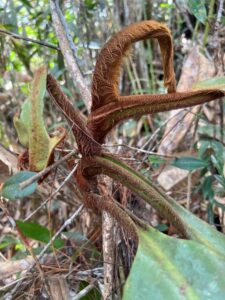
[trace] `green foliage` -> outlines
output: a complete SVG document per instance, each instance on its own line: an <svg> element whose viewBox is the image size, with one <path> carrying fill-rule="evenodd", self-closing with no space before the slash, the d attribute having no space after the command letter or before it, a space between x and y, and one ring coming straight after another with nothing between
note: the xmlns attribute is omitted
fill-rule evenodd
<svg viewBox="0 0 225 300"><path fill-rule="evenodd" d="M123 300L143 300L147 299L162 300L172 300L176 299L183 300L199 300L212 299L223 300L225 292L225 280L223 275L224 271L225 263L224 259L219 255L206 246L194 241L181 240L169 237L153 229L149 229L147 233L139 229L139 236L140 240L137 253L130 272L128 279L125 284Z"/></svg>
<svg viewBox="0 0 225 300"><path fill-rule="evenodd" d="M17 220L16 223L18 227L24 236L44 243L48 243L50 240L52 235L50 231L47 228L36 223L32 223L30 222ZM53 243L53 244L55 248L60 248L64 246L64 243L62 239L58 238L57 237Z"/></svg>
<svg viewBox="0 0 225 300"><path fill-rule="evenodd" d="M19 198L23 198L30 195L35 191L37 187L37 183L36 181L24 188L20 188L20 184L37 174L38 173L27 171L21 171L16 174L8 179L3 185L1 194L2 196L11 200L15 200Z"/></svg>
<svg viewBox="0 0 225 300"><path fill-rule="evenodd" d="M171 166L172 165L178 168L191 171L198 169L204 168L207 167L207 162L204 161L200 159L193 157L190 156L189 158L188 156L186 157L177 158L171 162Z"/></svg>
<svg viewBox="0 0 225 300"><path fill-rule="evenodd" d="M205 24L206 18L207 16L205 4L205 0L196 1L194 0L188 0L188 6L192 14L195 16L198 21L204 24Z"/></svg>
<svg viewBox="0 0 225 300"><path fill-rule="evenodd" d="M64 133L62 133L57 136L50 138L48 134L45 126L43 114L44 106L44 97L46 89L46 84L47 68L43 66L36 70L33 81L32 86L30 97L22 106L22 110L20 115L20 119L17 115L14 118L14 124L17 131L20 142L29 149L29 166L30 170L35 171L40 171L44 169L47 165L49 161L51 155L54 150L55 146L60 142L63 137Z"/></svg>
<svg viewBox="0 0 225 300"><path fill-rule="evenodd" d="M100 300L102 299L101 294L98 290L94 287L91 291L81 298L83 300ZM84 281L82 281L79 286L79 290L82 291L83 289L89 285L90 284Z"/></svg>
<svg viewBox="0 0 225 300"><path fill-rule="evenodd" d="M136 171L115 158L104 156L106 157L99 157L98 162L103 167L102 172L117 181L118 181L126 186L152 206L163 216L166 215L167 219L173 224L174 220L174 213L169 214L174 211L178 220L179 217L179 222L175 225L178 229L181 222L185 228L189 238L200 243L204 246L204 245L220 255L225 257L225 236L216 230L211 226L187 210L174 200L166 195L153 183Z"/></svg>
<svg viewBox="0 0 225 300"><path fill-rule="evenodd" d="M14 237L10 236L7 236L7 235L3 237L2 238L0 242L0 250L1 250L9 246L10 246L14 245L18 243L16 239Z"/></svg>
<svg viewBox="0 0 225 300"><path fill-rule="evenodd" d="M166 160L159 156L154 155L150 155L149 157L148 155L148 159L152 166L152 167L156 167L156 168L165 163L166 161Z"/></svg>
<svg viewBox="0 0 225 300"><path fill-rule="evenodd" d="M209 89L214 88L222 90L225 90L225 76L218 76L206 80L200 81L193 85L193 89Z"/></svg>

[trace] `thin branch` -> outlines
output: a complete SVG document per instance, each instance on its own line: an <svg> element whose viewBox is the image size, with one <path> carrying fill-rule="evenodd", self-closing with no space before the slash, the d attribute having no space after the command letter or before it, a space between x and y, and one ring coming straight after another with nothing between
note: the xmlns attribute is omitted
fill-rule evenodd
<svg viewBox="0 0 225 300"><path fill-rule="evenodd" d="M61 11L57 0L50 0L50 7L52 16L53 24L59 43L61 51L65 59L68 69L72 76L74 83L80 91L82 98L89 112L90 111L91 103L91 94L85 82L81 72L77 63L76 54L76 49L71 36L67 27L67 25Z"/></svg>
<svg viewBox="0 0 225 300"><path fill-rule="evenodd" d="M159 156L161 157L173 159L177 158L177 156L171 155L166 155L158 153L157 153L150 151L139 148L134 147L124 144L118 144L108 145L104 144L103 147L107 148L112 147L125 147L131 150L134 150L138 152L145 153L151 155Z"/></svg>
<svg viewBox="0 0 225 300"><path fill-rule="evenodd" d="M67 226L71 224L81 211L82 210L84 206L82 204L72 215L69 219L67 219L57 232L53 235L51 239L46 245L43 249L38 257L38 262L42 258L47 250L52 244L55 240ZM23 281L24 280L22 280L18 282L11 292L5 295L3 299L8 300L9 300L13 299L14 295L20 287ZM36 264L36 262L34 262L29 268L26 272L30 272ZM26 278L25 276L24 278Z"/></svg>
<svg viewBox="0 0 225 300"><path fill-rule="evenodd" d="M52 199L54 198L54 197L60 190L69 180L72 176L76 170L78 166L79 165L75 165L75 166L72 170L67 176L61 184L45 201L36 209L26 218L23 220L26 221L28 220L35 214L43 207Z"/></svg>
<svg viewBox="0 0 225 300"><path fill-rule="evenodd" d="M88 294L95 286L94 283L90 283L90 284L80 291L77 295L72 298L72 300L78 300L82 298Z"/></svg>
<svg viewBox="0 0 225 300"><path fill-rule="evenodd" d="M41 45L42 46L44 46L55 50L60 51L60 48L52 44L44 42L45 41L40 41L30 38L24 37L19 35L6 30L0 29L0 33L2 33L2 34L10 36L12 38L25 41L25 42L29 42Z"/></svg>
<svg viewBox="0 0 225 300"><path fill-rule="evenodd" d="M23 189L25 188L34 182L38 180L49 172L55 168L63 162L67 160L73 155L76 153L76 150L72 150L72 151L61 159L56 162L43 170L32 177L24 181L20 184L19 185L20 188Z"/></svg>

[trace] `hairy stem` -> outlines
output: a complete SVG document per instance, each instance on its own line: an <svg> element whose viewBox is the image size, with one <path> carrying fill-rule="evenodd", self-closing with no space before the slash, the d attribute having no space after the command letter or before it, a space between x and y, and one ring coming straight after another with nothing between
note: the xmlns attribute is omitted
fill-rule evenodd
<svg viewBox="0 0 225 300"><path fill-rule="evenodd" d="M200 219L190 212L188 211L174 200L168 196L152 182L146 179L140 174L133 169L122 162L112 155L105 154L101 156L96 156L91 159L84 161L83 172L88 176L102 173L110 177L126 186L135 193L152 206L165 218L174 225L181 235L187 238L200 242L219 254L224 254L224 244L221 242L222 238L222 234L217 231L213 230L211 226Z"/></svg>
<svg viewBox="0 0 225 300"><path fill-rule="evenodd" d="M190 92L174 93L169 94L149 95L144 95L126 96L120 97L118 102L112 102L92 112L88 119L88 127L92 133L94 139L100 143L104 142L104 138L111 129L121 121L133 117L139 117L143 115L159 112L169 111L169 110L194 106L198 104L202 104L222 97L225 95L224 91L213 89L209 90L202 90Z"/></svg>

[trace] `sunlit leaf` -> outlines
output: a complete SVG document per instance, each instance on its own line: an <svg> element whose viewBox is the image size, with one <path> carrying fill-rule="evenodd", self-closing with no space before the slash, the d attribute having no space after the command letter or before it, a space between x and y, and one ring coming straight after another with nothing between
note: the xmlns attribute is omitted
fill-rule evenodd
<svg viewBox="0 0 225 300"><path fill-rule="evenodd" d="M177 299L182 300L199 300L212 299L223 300L225 293L225 280L224 275L225 261L216 253L207 248L206 246L194 241L183 240L169 237L153 229L149 229L148 233L139 229L139 244L137 253L124 289L123 300L144 300L148 299L161 300L172 300Z"/></svg>

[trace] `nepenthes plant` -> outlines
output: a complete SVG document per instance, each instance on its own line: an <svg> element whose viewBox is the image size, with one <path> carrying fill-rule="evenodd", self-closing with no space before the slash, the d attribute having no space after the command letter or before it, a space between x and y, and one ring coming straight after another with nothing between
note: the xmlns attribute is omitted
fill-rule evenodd
<svg viewBox="0 0 225 300"><path fill-rule="evenodd" d="M62 91L58 83L51 74L47 74L46 67L39 68L36 73L36 80L41 79L54 103L60 108L72 129L80 156L76 172L74 177L85 205L100 213L106 210L123 227L128 236L138 244L138 248L134 263L124 289L124 299L223 299L225 292L225 283L223 272L225 265L225 239L223 235L191 213L163 192L160 188L129 165L120 160L119 156L109 152L104 146L107 136L114 127L126 119L169 110L189 107L221 98L225 95L224 91L217 89L206 89L177 93L173 62L173 47L172 38L169 30L166 26L155 21L143 21L129 26L117 33L105 44L98 57L93 75L91 112L86 119L72 104ZM167 89L168 94L149 94L121 96L118 87L121 67L124 57L128 55L132 44L150 38L157 39L161 50L164 76L164 84ZM133 192L156 209L159 214L175 227L181 239L171 238L141 223L127 212L117 201L108 201L101 175L107 176L127 187ZM53 140L44 132L45 140L44 144L48 143L48 150L40 167L38 163L40 151L34 148L31 142L26 141L25 145L28 149L27 158L30 162L22 164L31 171L38 172L52 163L51 159L55 146L65 137L65 132L61 130L60 135ZM29 134L30 141L38 138L32 130ZM37 163L30 157L33 153ZM36 126L40 126L39 121L36 120ZM17 126L21 126L17 119ZM158 279L162 286L160 289Z"/></svg>

